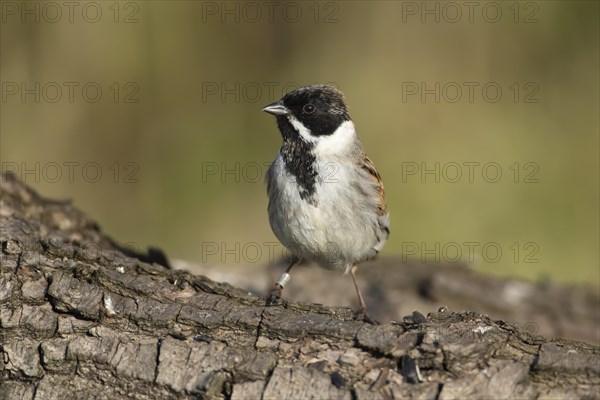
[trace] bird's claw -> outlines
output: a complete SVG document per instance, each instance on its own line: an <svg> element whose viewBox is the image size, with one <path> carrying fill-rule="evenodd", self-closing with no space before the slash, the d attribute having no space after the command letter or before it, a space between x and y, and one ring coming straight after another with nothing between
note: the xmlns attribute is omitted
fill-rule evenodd
<svg viewBox="0 0 600 400"><path fill-rule="evenodd" d="M274 305L281 297L282 289L281 285L275 284L273 288L271 290L266 300L265 305L266 306L270 306Z"/></svg>
<svg viewBox="0 0 600 400"><path fill-rule="evenodd" d="M360 321L374 325L380 325L380 323L368 314L366 309L364 309L360 308L360 309L356 311L354 318L356 321Z"/></svg>

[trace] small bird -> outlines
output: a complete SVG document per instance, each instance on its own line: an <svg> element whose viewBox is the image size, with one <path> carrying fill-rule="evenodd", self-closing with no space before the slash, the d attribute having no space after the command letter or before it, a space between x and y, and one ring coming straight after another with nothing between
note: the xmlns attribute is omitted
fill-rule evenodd
<svg viewBox="0 0 600 400"><path fill-rule="evenodd" d="M269 200L268 209L269 221L274 234L294 257L268 296L267 305L273 304L281 295L281 291L290 278L289 272L294 265L304 259L327 269L336 270L352 276L359 302L358 318L370 321L365 303L355 277L358 263L374 258L382 248L389 235L389 216L385 203L383 183L372 161L368 158L358 137L341 92L331 85L311 85L289 92L279 101L266 106L261 110L275 116L283 139L283 143L275 159L270 165L265 178Z"/></svg>

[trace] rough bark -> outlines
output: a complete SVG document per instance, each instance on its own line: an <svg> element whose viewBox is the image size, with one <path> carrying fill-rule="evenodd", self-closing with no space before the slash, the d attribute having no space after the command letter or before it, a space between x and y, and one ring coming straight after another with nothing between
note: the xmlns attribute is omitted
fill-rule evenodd
<svg viewBox="0 0 600 400"><path fill-rule="evenodd" d="M113 399L230 398L237 399L332 398L355 399L390 398L598 398L600 386L600 348L585 343L541 336L474 312L453 312L443 308L424 317L418 312L398 323L372 325L354 320L352 309L290 303L265 308L264 300L235 287L152 263L152 254L140 257L122 251L90 220L68 203L45 200L12 176L2 176L0 241L2 246L0 269L0 399Z"/></svg>

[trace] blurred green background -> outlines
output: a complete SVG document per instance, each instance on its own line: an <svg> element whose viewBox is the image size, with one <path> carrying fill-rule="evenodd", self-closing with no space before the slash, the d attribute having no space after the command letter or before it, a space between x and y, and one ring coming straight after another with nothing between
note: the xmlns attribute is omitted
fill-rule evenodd
<svg viewBox="0 0 600 400"><path fill-rule="evenodd" d="M594 1L492 2L326 2L264 3L183 1L113 2L2 2L1 36L1 158L3 171L11 170L46 196L72 199L117 240L143 248L156 244L173 257L213 265L263 265L282 252L269 228L266 211L267 199L261 176L281 145L274 119L259 109L282 96L287 89L315 82L332 82L345 93L362 141L385 181L393 231L382 255L420 258L430 262L472 261L474 268L497 274L599 285L599 3Z"/></svg>

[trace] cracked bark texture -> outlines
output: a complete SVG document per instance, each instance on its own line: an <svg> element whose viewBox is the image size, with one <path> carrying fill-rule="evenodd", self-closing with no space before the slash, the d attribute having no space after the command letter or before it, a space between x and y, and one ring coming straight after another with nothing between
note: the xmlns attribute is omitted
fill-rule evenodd
<svg viewBox="0 0 600 400"><path fill-rule="evenodd" d="M153 399L214 398L249 399L361 399L414 398L439 399L468 398L599 398L600 381L600 348L586 343L535 335L510 324L475 312L453 312L443 308L424 317L416 313L401 322L372 325L355 321L351 309L291 303L264 308L264 300L237 288L182 271L176 271L125 253L100 231L97 225L67 202L46 200L12 176L2 175L0 242L2 246L0 269L0 399Z"/></svg>

